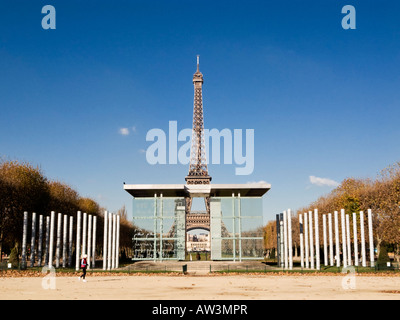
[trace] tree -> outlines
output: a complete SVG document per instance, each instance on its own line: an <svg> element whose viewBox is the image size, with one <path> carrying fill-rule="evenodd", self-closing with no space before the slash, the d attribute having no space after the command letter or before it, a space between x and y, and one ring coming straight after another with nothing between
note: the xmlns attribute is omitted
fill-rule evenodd
<svg viewBox="0 0 400 320"><path fill-rule="evenodd" d="M377 181L376 194L376 198L379 200L376 207L376 212L378 213L375 219L379 227L379 235L382 241L395 246L396 259L399 261L400 255L400 161L394 165L390 166L382 171L380 177Z"/></svg>
<svg viewBox="0 0 400 320"><path fill-rule="evenodd" d="M0 217L0 251L4 241L11 247L21 239L22 233L21 223L24 211L33 212L42 212L46 209L49 198L49 190L46 177L44 176L39 167L34 167L27 163L21 163L17 161L4 161L0 163L1 198Z"/></svg>
<svg viewBox="0 0 400 320"><path fill-rule="evenodd" d="M17 268L19 265L19 257L18 246L16 245L11 251L8 262L11 263L11 264L13 268Z"/></svg>
<svg viewBox="0 0 400 320"><path fill-rule="evenodd" d="M84 198L79 198L78 203L79 210L88 214L95 215L100 215L101 211L99 204L91 198L86 197Z"/></svg>
<svg viewBox="0 0 400 320"><path fill-rule="evenodd" d="M51 181L48 182L50 197L47 212L55 211L70 215L75 216L77 211L79 210L79 195L77 191L76 191L66 184L58 181Z"/></svg>
<svg viewBox="0 0 400 320"><path fill-rule="evenodd" d="M276 225L275 221L269 221L265 227L263 228L264 234L264 246L267 251L268 252L269 252L274 248L276 248L276 235L277 237L276 230Z"/></svg>
<svg viewBox="0 0 400 320"><path fill-rule="evenodd" d="M390 261L387 250L387 246L382 244L380 252L378 256L378 260L377 261L378 265L381 264L385 264Z"/></svg>
<svg viewBox="0 0 400 320"><path fill-rule="evenodd" d="M342 181L342 183L328 194L317 199L317 200L301 209L297 210L297 215L317 209L321 222L323 214L333 213L341 209L345 209L346 214L356 213L357 221L359 224L359 212L363 210L365 214L369 208L372 210L373 216L374 242L379 254L382 243L394 246L396 260L400 263L400 162L386 168L378 175L376 179L366 179L348 178ZM266 232L272 235L274 222L269 222L265 228ZM274 237L266 236L265 241L266 249L270 246ZM296 227L294 228L293 240L295 244L299 237ZM341 230L341 222L339 218L339 230ZM322 231L322 223L320 223L320 235ZM291 221L293 226L299 223ZM322 237L320 239L322 245Z"/></svg>
<svg viewBox="0 0 400 320"><path fill-rule="evenodd" d="M138 228L133 224L133 222L128 219L128 213L125 206L122 206L117 212L120 216L120 245L121 249L124 248L129 248L129 250L132 246L133 230Z"/></svg>

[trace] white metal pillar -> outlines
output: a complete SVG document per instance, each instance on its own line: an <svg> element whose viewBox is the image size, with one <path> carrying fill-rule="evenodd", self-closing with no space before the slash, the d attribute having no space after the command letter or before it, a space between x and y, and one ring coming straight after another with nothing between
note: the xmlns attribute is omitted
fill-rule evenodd
<svg viewBox="0 0 400 320"><path fill-rule="evenodd" d="M289 263L289 269L292 270L293 268L293 252L292 233L292 218L291 209L288 209L287 213L288 217L288 245Z"/></svg>
<svg viewBox="0 0 400 320"><path fill-rule="evenodd" d="M120 215L117 215L117 219L116 234L116 255L115 268L118 268L119 266L119 250L120 232Z"/></svg>
<svg viewBox="0 0 400 320"><path fill-rule="evenodd" d="M309 211L309 227L310 245L310 265L311 269L313 269L315 268L314 259L314 245L313 228L313 222L312 211Z"/></svg>
<svg viewBox="0 0 400 320"><path fill-rule="evenodd" d="M373 233L372 214L372 213L371 209L368 209L368 221L369 235L369 239L370 257L370 265L372 269L375 265L374 254L374 250Z"/></svg>
<svg viewBox="0 0 400 320"><path fill-rule="evenodd" d="M32 267L34 266L35 258L35 247L36 229L36 214L34 211L32 214L32 220L31 239L31 245L30 250L31 248L30 259L30 266Z"/></svg>
<svg viewBox="0 0 400 320"><path fill-rule="evenodd" d="M27 242L27 238L28 220L28 212L25 211L24 213L23 220L23 228L22 247L22 256L21 265L22 269L25 269L27 265L27 260L26 256L27 250L26 251Z"/></svg>
<svg viewBox="0 0 400 320"><path fill-rule="evenodd" d="M57 226L56 245L56 268L59 268L60 264L60 257L61 239L61 230L62 218L62 214L60 213L58 213L57 220Z"/></svg>
<svg viewBox="0 0 400 320"><path fill-rule="evenodd" d="M306 211L304 214L304 231L305 249L305 266L308 270L309 266L309 244L308 227L308 215Z"/></svg>
<svg viewBox="0 0 400 320"><path fill-rule="evenodd" d="M62 265L64 269L66 267L67 259L67 240L68 222L68 216L66 215L64 215L63 230L63 248L62 261Z"/></svg>
<svg viewBox="0 0 400 320"><path fill-rule="evenodd" d="M82 255L87 255L87 246L86 248L87 242L87 214L85 211L83 214L83 224L82 245Z"/></svg>
<svg viewBox="0 0 400 320"><path fill-rule="evenodd" d="M283 213L283 218L284 236L284 268L287 269L288 269L288 249L287 236L288 232L287 221L287 213L285 210Z"/></svg>
<svg viewBox="0 0 400 320"><path fill-rule="evenodd" d="M303 270L304 266L304 236L303 234L304 230L303 225L303 221L302 214L299 214L299 219L300 237L300 255L301 267Z"/></svg>
<svg viewBox="0 0 400 320"><path fill-rule="evenodd" d="M281 267L285 266L284 265L284 235L283 218L283 213L280 213L280 254L281 258L280 259L281 263Z"/></svg>
<svg viewBox="0 0 400 320"><path fill-rule="evenodd" d="M46 216L46 229L45 246L45 265L48 266L49 266L49 250L50 232L50 217L48 216Z"/></svg>
<svg viewBox="0 0 400 320"><path fill-rule="evenodd" d="M68 259L68 267L72 267L72 263L73 245L73 216L70 216L69 221L69 242Z"/></svg>
<svg viewBox="0 0 400 320"><path fill-rule="evenodd" d="M97 216L93 216L93 228L92 245L92 268L95 268L96 250L96 240L97 222Z"/></svg>
<svg viewBox="0 0 400 320"><path fill-rule="evenodd" d="M53 265L54 244L54 232L55 216L55 212L53 211L51 211L50 224L50 234L49 253L49 267L50 269Z"/></svg>
<svg viewBox="0 0 400 320"><path fill-rule="evenodd" d="M329 250L330 262L330 266L334 266L334 254L333 237L333 232L332 219L332 215L330 212L328 215L328 220L329 238Z"/></svg>
<svg viewBox="0 0 400 320"><path fill-rule="evenodd" d="M361 246L361 247L362 266L365 267L366 267L366 253L365 238L365 234L364 219L364 215L363 211L360 211L360 228Z"/></svg>
<svg viewBox="0 0 400 320"><path fill-rule="evenodd" d="M358 239L357 222L356 213L353 213L353 232L354 250L354 264L355 266L359 266L359 262L358 247Z"/></svg>
<svg viewBox="0 0 400 320"><path fill-rule="evenodd" d="M341 220L342 238L342 244L343 262L343 267L346 268L347 266L347 254L346 235L346 231L345 214L345 210L343 209L341 209Z"/></svg>
<svg viewBox="0 0 400 320"><path fill-rule="evenodd" d="M42 264L43 248L43 215L39 215L39 231L38 248L38 265L40 268Z"/></svg>
<svg viewBox="0 0 400 320"><path fill-rule="evenodd" d="M114 213L112 216L112 246L111 263L111 268L114 269L115 269L115 263L116 241L116 216Z"/></svg>
<svg viewBox="0 0 400 320"><path fill-rule="evenodd" d="M80 258L81 240L81 211L78 211L77 214L77 228L76 233L77 231L76 242L76 271L79 271L80 267L79 268Z"/></svg>
<svg viewBox="0 0 400 320"><path fill-rule="evenodd" d="M107 270L111 270L111 263L112 245L112 218L113 214L111 213L109 213L108 218L108 247L107 266Z"/></svg>
<svg viewBox="0 0 400 320"><path fill-rule="evenodd" d="M318 209L314 209L314 215L315 233L315 242L316 260L316 269L319 270L320 270L320 250L319 231L319 224Z"/></svg>
<svg viewBox="0 0 400 320"><path fill-rule="evenodd" d="M346 214L346 219L347 243L348 264L348 265L352 265L351 250L351 246L350 229L350 221L349 216L350 215Z"/></svg>
<svg viewBox="0 0 400 320"><path fill-rule="evenodd" d="M108 238L107 240L108 234L108 213L106 210L104 213L104 223L103 242L103 270L106 270L107 268L107 256Z"/></svg>
<svg viewBox="0 0 400 320"><path fill-rule="evenodd" d="M91 267L91 245L92 225L92 215L88 215L88 224L87 241L87 261L88 269L92 268Z"/></svg>
<svg viewBox="0 0 400 320"><path fill-rule="evenodd" d="M324 265L327 266L328 264L328 251L327 234L327 229L326 216L325 214L321 217L323 217L323 235L324 253Z"/></svg>
<svg viewBox="0 0 400 320"><path fill-rule="evenodd" d="M335 227L335 233L336 255L336 266L339 267L340 267L341 263L340 255L340 251L339 232L339 226L338 211L334 211Z"/></svg>

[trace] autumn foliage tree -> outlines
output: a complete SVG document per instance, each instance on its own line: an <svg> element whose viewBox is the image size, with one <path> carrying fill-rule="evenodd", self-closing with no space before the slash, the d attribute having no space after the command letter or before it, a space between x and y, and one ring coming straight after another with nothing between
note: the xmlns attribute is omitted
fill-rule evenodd
<svg viewBox="0 0 400 320"><path fill-rule="evenodd" d="M298 214L317 208L320 215L334 212L336 210L345 209L346 214L356 213L359 223L359 212L364 210L365 214L369 208L373 211L373 218L374 241L379 253L380 247L383 242L392 245L396 248L396 257L400 258L400 162L383 170L376 179L365 179L347 178L335 189L327 195L320 198L312 204L297 211Z"/></svg>
<svg viewBox="0 0 400 320"><path fill-rule="evenodd" d="M22 237L22 232L21 223L24 211L37 212L43 212L47 209L47 205L49 201L49 188L46 177L44 176L39 167L34 167L27 163L20 163L16 161L9 161L0 163L0 189L1 194L0 199L0 247L8 240L7 244L12 245L19 242Z"/></svg>
<svg viewBox="0 0 400 320"><path fill-rule="evenodd" d="M51 181L48 183L50 196L47 211L56 210L64 214L75 215L78 210L80 210L80 198L78 192L76 191L66 184L58 181Z"/></svg>
<svg viewBox="0 0 400 320"><path fill-rule="evenodd" d="M264 246L266 250L267 257L271 257L272 252L276 252L272 250L275 250L277 246L276 228L276 224L275 221L269 221L265 227L264 228Z"/></svg>
<svg viewBox="0 0 400 320"><path fill-rule="evenodd" d="M10 250L19 246L22 238L22 229L23 213L26 211L31 213L33 212L47 216L52 211L73 216L76 220L77 210L98 217L97 240L100 246L102 242L103 231L101 227L104 222L104 209L94 200L88 197L81 197L77 191L65 183L53 180L48 180L39 167L35 167L28 163L24 162L0 160L0 253L4 245ZM132 223L127 220L127 214L125 208L123 208L121 222L121 244L124 246L131 246L131 235Z"/></svg>
<svg viewBox="0 0 400 320"><path fill-rule="evenodd" d="M88 214L95 215L99 215L102 210L101 209L98 203L92 199L87 197L83 198L80 198L78 201L78 206L80 209L78 210L80 210L87 213Z"/></svg>
<svg viewBox="0 0 400 320"><path fill-rule="evenodd" d="M132 247L133 230L136 228L131 219L128 218L128 213L125 206L122 206L117 212L120 216L120 248L124 251L126 256L127 252L131 251Z"/></svg>
<svg viewBox="0 0 400 320"><path fill-rule="evenodd" d="M342 183L328 194L319 198L314 202L304 207L297 210L297 217L292 219L293 233L293 242L298 241L299 236L298 227L298 215L318 209L320 225L320 234L322 234L322 215L330 213L344 209L346 214L356 213L359 224L359 212L363 210L365 214L369 208L373 213L374 243L378 250L379 255L380 246L384 243L395 248L396 259L400 261L400 161L382 171L375 179L366 179L348 178L342 181ZM265 241L266 248L272 247L276 241L276 232L274 227L275 221L267 224L265 228L266 234ZM365 228L367 228L366 219L365 220ZM319 237L322 245L322 237Z"/></svg>

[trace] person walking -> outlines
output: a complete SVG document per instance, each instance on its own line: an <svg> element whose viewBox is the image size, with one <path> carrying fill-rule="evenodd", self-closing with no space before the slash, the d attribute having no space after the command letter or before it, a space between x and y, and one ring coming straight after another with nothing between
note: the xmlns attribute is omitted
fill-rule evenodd
<svg viewBox="0 0 400 320"><path fill-rule="evenodd" d="M87 261L87 255L86 254L82 255L81 261L80 265L81 263L81 268L83 273L82 274L81 276L80 274L79 280L80 282L81 278L83 278L83 282L86 282L85 275L86 277Z"/></svg>

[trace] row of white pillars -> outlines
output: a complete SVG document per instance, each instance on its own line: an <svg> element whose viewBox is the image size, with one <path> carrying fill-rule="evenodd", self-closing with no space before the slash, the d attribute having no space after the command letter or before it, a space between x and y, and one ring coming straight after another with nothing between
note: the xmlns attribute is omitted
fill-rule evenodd
<svg viewBox="0 0 400 320"><path fill-rule="evenodd" d="M103 270L108 270L115 269L119 267L119 249L120 227L120 215L105 211L104 218L104 227L103 250Z"/></svg>
<svg viewBox="0 0 400 320"><path fill-rule="evenodd" d="M63 215L58 213L56 222L55 212L53 210L50 215L46 217L45 236L45 246L43 254L43 249L44 215L39 215L37 248L36 252L36 238L37 220L36 213L32 213L30 267L35 266L35 258L37 254L37 265L42 266L42 258L44 254L44 266L53 267L54 257L55 250L55 267L59 269L61 257L62 259L62 267L72 266L73 234L73 227L74 219L71 215L68 222L68 215ZM92 246L89 245L88 252L86 249L86 240L84 240L84 247L80 250L80 234L81 212L78 210L77 221L77 233L76 254L77 261L76 266L79 266L80 252L85 253L87 252L89 265L93 260L92 265L94 268L95 255L96 229L97 217L89 215L88 243L92 240ZM22 257L21 265L24 270L27 265L26 259L28 230L28 212L24 212L23 227L22 252ZM84 233L83 238L86 239L86 228L84 223ZM56 235L55 234L55 225L57 222ZM86 218L86 213L84 213L84 221ZM54 251L54 238L56 241ZM93 222L93 233L92 230L92 220ZM69 234L68 231L68 225L69 223Z"/></svg>
<svg viewBox="0 0 400 320"><path fill-rule="evenodd" d="M280 245L279 255L279 259L280 265L286 269L293 270L293 258L292 227L292 218L291 209L287 209L289 210L283 212L283 214L277 215L277 228L279 225L279 230L277 230L278 237L279 241L278 245Z"/></svg>
<svg viewBox="0 0 400 320"><path fill-rule="evenodd" d="M87 213L83 213L83 226L82 223L82 215L81 211L77 211L76 246L76 263L75 268L77 272L80 268L80 261L82 256L85 255L87 256L87 264L88 270L95 267L96 250L96 236L97 216L87 215ZM70 230L71 234L73 232Z"/></svg>
<svg viewBox="0 0 400 320"><path fill-rule="evenodd" d="M334 259L338 268L342 265L346 267L353 264L352 259L352 253L350 231L350 215L346 215L344 208L341 211L341 229L342 243L340 248L339 222L338 211L334 212L335 245L336 251L334 258L333 232L332 213L322 215L323 221L322 227L323 231L324 264L334 266ZM314 220L315 228L313 228L313 220L312 211L299 215L300 233L300 249L301 267L314 269L314 247L313 232L315 236L315 249L316 269L320 270L320 252L319 231L318 210L314 209ZM354 212L352 216L353 230L353 243L354 263L355 267L359 265L358 240L357 216ZM360 220L361 262L362 266L366 268L366 254L365 243L364 220L364 212L360 211ZM372 211L368 208L368 224L369 236L370 258L370 266L374 268L374 250L372 220ZM343 259L341 264L340 251L342 247L342 255ZM328 225L327 222L327 217L328 215Z"/></svg>

